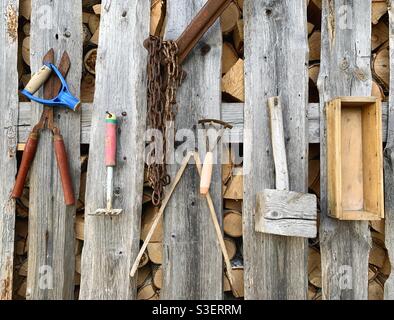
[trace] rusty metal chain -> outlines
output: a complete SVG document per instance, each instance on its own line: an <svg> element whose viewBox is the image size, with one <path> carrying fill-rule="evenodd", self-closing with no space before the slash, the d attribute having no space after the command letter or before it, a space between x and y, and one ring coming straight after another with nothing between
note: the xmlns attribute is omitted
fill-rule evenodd
<svg viewBox="0 0 394 320"><path fill-rule="evenodd" d="M148 61L147 74L148 78L147 83L147 99L148 109L147 124L149 129L155 129L161 131L163 138L163 143L161 152L155 149L150 152L147 156L148 170L148 182L153 189L152 202L156 207L160 205L164 195L164 187L170 183L170 179L166 169L166 153L169 135L170 124L175 120L177 110L176 105L176 98L177 90L181 83L183 73L178 58L178 48L175 41L165 41L161 38L156 36L152 36L144 42L149 54Z"/></svg>

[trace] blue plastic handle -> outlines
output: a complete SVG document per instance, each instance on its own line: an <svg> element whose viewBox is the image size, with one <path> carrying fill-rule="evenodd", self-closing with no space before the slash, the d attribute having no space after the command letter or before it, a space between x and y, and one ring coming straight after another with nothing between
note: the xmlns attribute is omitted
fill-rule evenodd
<svg viewBox="0 0 394 320"><path fill-rule="evenodd" d="M54 106L52 107L59 106L66 107L74 111L78 109L80 105L80 100L75 97L70 93L69 88L64 78L56 66L51 63L45 63L45 65L52 69L61 81L62 86L58 94L55 98L46 100L41 98L36 97L26 90L22 90L21 93L31 100L38 103L49 106Z"/></svg>

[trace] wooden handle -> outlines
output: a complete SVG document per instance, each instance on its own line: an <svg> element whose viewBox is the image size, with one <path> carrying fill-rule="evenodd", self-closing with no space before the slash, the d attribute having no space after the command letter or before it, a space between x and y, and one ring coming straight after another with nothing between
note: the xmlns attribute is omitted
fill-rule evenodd
<svg viewBox="0 0 394 320"><path fill-rule="evenodd" d="M54 136L54 145L57 162L61 180L64 196L65 203L67 206L75 204L75 200L72 182L69 170L68 159L64 143L63 138L59 133Z"/></svg>
<svg viewBox="0 0 394 320"><path fill-rule="evenodd" d="M191 158L194 154L193 152L189 152L185 157L182 162L181 166L173 180L173 181L167 192L160 208L156 215L149 231L139 252L130 272L130 277L134 277L139 265L139 263L152 237L154 232L158 225L159 221L165 210L171 197L183 174L186 169L189 162Z"/></svg>
<svg viewBox="0 0 394 320"><path fill-rule="evenodd" d="M285 142L282 109L281 102L279 97L273 97L268 99L268 104L270 115L271 133L271 137L275 169L276 181L276 189L282 191L289 190L289 176L288 172L286 151Z"/></svg>
<svg viewBox="0 0 394 320"><path fill-rule="evenodd" d="M225 247L224 237L222 233L222 229L219 224L219 223L213 202L211 197L209 191L207 192L206 198L210 213L212 221L213 222L217 238L222 251L223 256L226 266L226 272L231 286L236 294L237 292L234 285L234 277L232 271L231 261L230 261L226 246ZM194 157L196 164L197 170L199 175L202 176L201 160L199 156L198 152L194 152Z"/></svg>
<svg viewBox="0 0 394 320"><path fill-rule="evenodd" d="M117 120L115 115L111 113L108 113L106 120L106 125L105 148L105 163L107 167L109 166L113 167L116 166L116 158L117 136L117 129L116 131L117 124Z"/></svg>
<svg viewBox="0 0 394 320"><path fill-rule="evenodd" d="M48 66L44 65L36 73L32 75L32 77L28 83L25 88L25 90L32 94L33 94L38 91L38 90L49 78L51 74L52 70Z"/></svg>
<svg viewBox="0 0 394 320"><path fill-rule="evenodd" d="M202 9L198 13L196 16L181 35L176 41L178 46L179 63L182 64L182 63L201 38L219 17L232 1L233 0L208 0Z"/></svg>
<svg viewBox="0 0 394 320"><path fill-rule="evenodd" d="M208 192L210 187L212 175L213 167L213 153L211 152L207 152L202 169L200 184L200 194L203 195L207 195Z"/></svg>
<svg viewBox="0 0 394 320"><path fill-rule="evenodd" d="M17 176L15 184L12 193L12 198L20 198L22 194L25 183L26 178L34 158L37 150L38 140L38 133L31 133L25 146L20 167Z"/></svg>

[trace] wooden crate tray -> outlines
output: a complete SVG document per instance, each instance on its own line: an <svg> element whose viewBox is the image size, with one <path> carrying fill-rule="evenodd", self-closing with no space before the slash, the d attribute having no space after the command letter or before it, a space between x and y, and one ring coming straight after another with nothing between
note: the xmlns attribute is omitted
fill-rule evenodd
<svg viewBox="0 0 394 320"><path fill-rule="evenodd" d="M382 123L381 100L374 97L340 97L329 102L326 107L327 123L328 191L329 215L340 220L379 220L384 218L383 168L382 141Z"/></svg>

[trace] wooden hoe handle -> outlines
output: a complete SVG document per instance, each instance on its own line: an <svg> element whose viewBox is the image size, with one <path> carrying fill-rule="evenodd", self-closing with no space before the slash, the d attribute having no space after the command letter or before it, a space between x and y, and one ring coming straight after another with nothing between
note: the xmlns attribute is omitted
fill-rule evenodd
<svg viewBox="0 0 394 320"><path fill-rule="evenodd" d="M179 63L182 64L182 63L201 38L220 16L233 0L208 0L204 7L200 10L196 16L181 35L176 41L178 46Z"/></svg>
<svg viewBox="0 0 394 320"><path fill-rule="evenodd" d="M213 167L213 153L208 151L205 157L202 169L200 183L200 194L203 195L207 195L208 192L211 184L212 175Z"/></svg>

